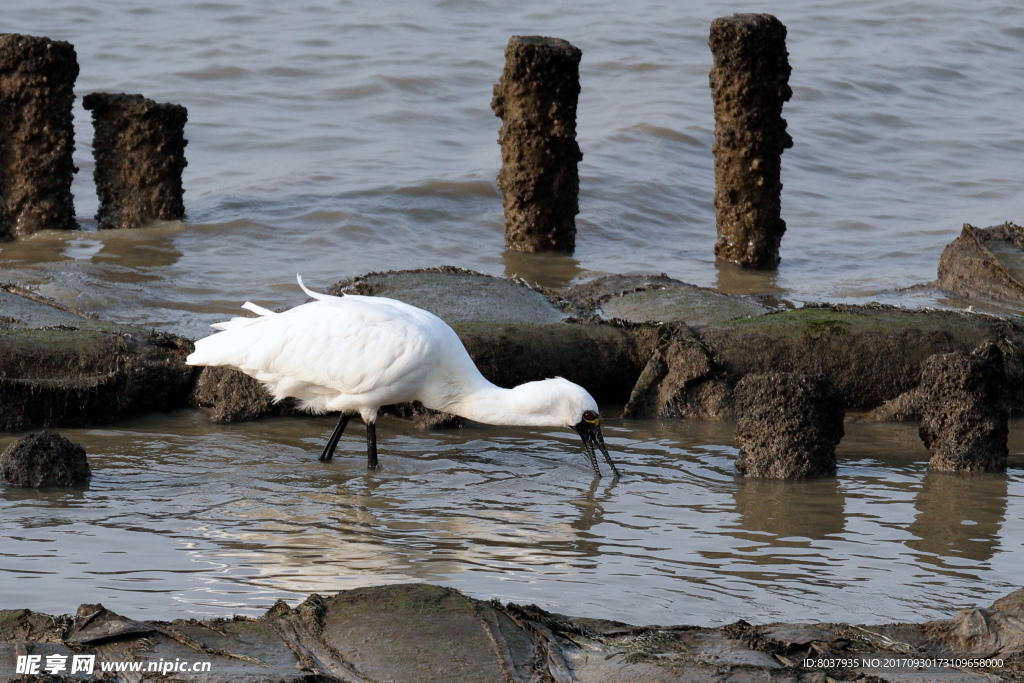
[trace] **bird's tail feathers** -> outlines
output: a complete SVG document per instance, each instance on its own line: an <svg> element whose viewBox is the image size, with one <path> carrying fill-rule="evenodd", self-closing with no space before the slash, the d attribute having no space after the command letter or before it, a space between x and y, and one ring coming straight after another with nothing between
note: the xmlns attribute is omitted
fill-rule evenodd
<svg viewBox="0 0 1024 683"><path fill-rule="evenodd" d="M246 310L248 310L261 316L267 316L278 315L275 312L255 304L247 301L240 307Z"/></svg>
<svg viewBox="0 0 1024 683"><path fill-rule="evenodd" d="M307 296L319 300L327 300L335 298L339 298L331 295L314 292L306 287L303 282L301 275L297 275L297 281L300 287Z"/></svg>

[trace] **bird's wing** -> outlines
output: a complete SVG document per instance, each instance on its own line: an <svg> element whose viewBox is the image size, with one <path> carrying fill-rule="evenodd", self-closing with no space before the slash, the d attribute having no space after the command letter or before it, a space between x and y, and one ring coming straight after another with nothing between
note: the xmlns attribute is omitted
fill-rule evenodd
<svg viewBox="0 0 1024 683"><path fill-rule="evenodd" d="M224 331L198 341L187 362L194 365L224 365L236 368L260 380L283 389L297 386L327 389L338 395L361 395L408 389L436 363L433 325L445 325L440 320L414 308L374 297L346 296L318 300L281 313L243 319L247 324L226 323ZM413 400L414 395L400 400Z"/></svg>

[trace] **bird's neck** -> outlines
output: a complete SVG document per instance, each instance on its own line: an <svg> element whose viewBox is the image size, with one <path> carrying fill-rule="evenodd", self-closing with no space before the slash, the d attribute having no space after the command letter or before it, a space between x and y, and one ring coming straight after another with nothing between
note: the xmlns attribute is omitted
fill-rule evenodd
<svg viewBox="0 0 1024 683"><path fill-rule="evenodd" d="M474 421L494 425L540 426L561 426L558 420L536 395L536 391L528 385L523 385L510 389L501 388L480 377L482 381L474 384L443 409Z"/></svg>

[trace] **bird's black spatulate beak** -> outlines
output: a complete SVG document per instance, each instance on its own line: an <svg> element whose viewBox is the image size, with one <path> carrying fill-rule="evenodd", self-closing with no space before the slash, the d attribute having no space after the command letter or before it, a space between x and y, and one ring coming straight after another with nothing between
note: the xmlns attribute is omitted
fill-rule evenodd
<svg viewBox="0 0 1024 683"><path fill-rule="evenodd" d="M604 441L598 422L582 420L574 426L583 441L585 452L597 477L601 476L595 450L600 449L601 453L613 472L615 477L619 478L620 474L610 456Z"/></svg>

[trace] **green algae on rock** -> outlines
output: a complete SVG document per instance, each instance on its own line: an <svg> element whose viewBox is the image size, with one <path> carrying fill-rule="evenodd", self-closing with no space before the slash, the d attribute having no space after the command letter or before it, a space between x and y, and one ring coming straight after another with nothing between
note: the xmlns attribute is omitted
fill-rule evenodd
<svg viewBox="0 0 1024 683"><path fill-rule="evenodd" d="M0 312L11 311L0 324L0 404L5 408L0 414L0 430L11 431L46 426L75 426L108 422L120 416L154 410L167 410L185 405L194 371L183 362L192 347L188 340L172 335L96 320L41 302L17 296L8 289L0 292Z"/></svg>

